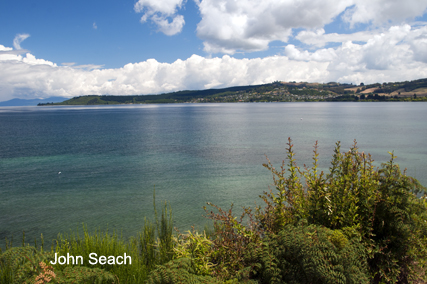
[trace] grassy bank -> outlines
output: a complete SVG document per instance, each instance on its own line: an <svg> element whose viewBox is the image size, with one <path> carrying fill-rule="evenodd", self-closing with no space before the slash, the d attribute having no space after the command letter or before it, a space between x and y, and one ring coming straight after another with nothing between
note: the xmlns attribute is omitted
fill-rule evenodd
<svg viewBox="0 0 427 284"><path fill-rule="evenodd" d="M83 225L82 232L77 231L66 234L59 234L54 242L46 245L41 235L41 243L32 245L26 242L24 233L21 247L14 247L12 242L6 240L6 250L0 254L0 283L22 283L30 281L26 283L36 283L35 279L41 275L47 275L42 262L48 266L50 271L55 272L55 277L49 277L53 283L143 283L147 278L149 273L157 265L163 264L171 260L173 256L173 241L172 212L170 207L165 202L160 217L157 213L156 206L154 201L155 221L145 220L143 227L136 235L126 240L115 232L104 232L97 230L90 232L87 227ZM96 258L103 256L125 256L130 256L131 263L123 264L94 263ZM55 260L55 255L60 256L74 255L74 259L69 259L69 263L61 264ZM82 262L77 260L75 256L81 256ZM57 263L53 266L50 262ZM88 255L92 253L92 258Z"/></svg>
<svg viewBox="0 0 427 284"><path fill-rule="evenodd" d="M317 164L317 142L314 147L312 167L298 167L294 158L293 145L289 139L286 159L278 169L268 161L264 166L271 171L275 188L261 196L262 206L254 208L244 208L242 216L235 216L232 209L225 210L213 204L204 208L207 216L215 222L213 232L199 232L195 230L183 233L173 232L173 220L171 208L166 203L162 207L162 213L158 214L154 203L155 217L153 221L145 220L144 226L136 236L127 240L115 233L96 231L91 234L85 226L82 233L60 234L54 244L48 249L43 243L31 245L25 243L20 247L10 247L0 254L0 283L228 283L427 283L427 194L425 188L399 168L392 153L389 161L378 168L374 167L371 156L359 152L356 144L344 153L337 142L328 172L319 172ZM111 262L102 264L89 262L91 253L101 256L130 256L132 263L123 265ZM49 264L55 257L60 256L82 256L82 263L71 265Z"/></svg>

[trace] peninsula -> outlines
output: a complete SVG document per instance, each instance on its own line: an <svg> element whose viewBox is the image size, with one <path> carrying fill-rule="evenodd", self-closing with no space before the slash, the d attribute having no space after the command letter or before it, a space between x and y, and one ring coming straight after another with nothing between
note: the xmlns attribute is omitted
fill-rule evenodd
<svg viewBox="0 0 427 284"><path fill-rule="evenodd" d="M211 103L252 102L278 102L311 101L427 101L427 79L419 79L419 80L399 82L382 83L378 83L366 85L362 83L358 85L336 83L338 82L320 83L294 82L283 82L277 81L269 84L231 87L219 89L197 90L188 90L156 95L93 95L76 97L57 103L40 103L39 106L54 105L93 105L116 104L136 104L169 103Z"/></svg>

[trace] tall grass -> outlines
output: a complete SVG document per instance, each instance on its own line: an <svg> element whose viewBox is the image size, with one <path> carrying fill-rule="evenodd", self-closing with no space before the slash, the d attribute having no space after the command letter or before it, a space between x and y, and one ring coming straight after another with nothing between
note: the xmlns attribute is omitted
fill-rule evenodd
<svg viewBox="0 0 427 284"><path fill-rule="evenodd" d="M153 222L144 217L144 225L136 235L127 239L115 232L96 230L91 233L84 224L82 234L78 230L65 234L58 234L57 239L53 243L50 249L46 251L43 240L38 248L36 241L33 245L40 254L44 252L49 252L52 258L56 252L58 256L67 256L67 252L71 256L83 256L83 266L94 268L99 268L109 272L116 276L120 283L142 283L147 277L150 272L157 265L166 263L173 258L173 220L172 211L169 204L164 202L160 218L158 215L155 202L155 192L153 205L154 209L155 217ZM123 256L126 252L126 255L131 257L132 264L120 265L97 264L93 265L89 263L91 253L96 253L98 258L101 256ZM0 283L13 283L14 270L19 269L13 266L11 261L2 260L0 250ZM74 266L71 263L62 265L59 264L53 265L54 271L62 271L68 267ZM27 247L31 245L25 242L25 234L23 234L22 246ZM6 251L13 245L8 241ZM80 262L75 265L81 266ZM45 259L46 264L49 259Z"/></svg>
<svg viewBox="0 0 427 284"><path fill-rule="evenodd" d="M66 235L60 233L52 250L54 254L66 256L68 252L70 256L83 256L83 266L103 269L110 272L115 275L120 279L120 283L138 283L144 281L150 270L150 268L147 263L156 262L156 259L150 259L149 262L146 261L146 255L134 238L127 241L120 235L115 232L111 233L107 231L103 232L99 230L90 233L85 225L83 228L83 234L82 238L78 232ZM96 253L97 257L104 256L123 256L126 252L126 255L131 257L132 264L120 265L97 264L93 265L89 263L89 254ZM67 266L72 266L56 264L53 269L63 270ZM157 245L153 235L153 239L145 240L155 245ZM148 226L146 222L143 231Z"/></svg>

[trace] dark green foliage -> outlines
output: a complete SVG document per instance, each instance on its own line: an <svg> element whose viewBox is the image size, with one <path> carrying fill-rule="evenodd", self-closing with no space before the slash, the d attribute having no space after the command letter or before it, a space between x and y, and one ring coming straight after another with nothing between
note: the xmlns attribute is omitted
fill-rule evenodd
<svg viewBox="0 0 427 284"><path fill-rule="evenodd" d="M215 97L215 96L232 92L235 93L245 91L263 91L272 90L277 84L271 84L248 86L241 86L225 88L221 89L195 90L177 91L179 92L168 93L157 95L141 95L119 96L104 95L102 96L89 96L75 97L60 103L56 103L56 105L82 105L105 104L119 104L142 103L175 103L188 102L198 98ZM38 104L42 106L46 104Z"/></svg>
<svg viewBox="0 0 427 284"><path fill-rule="evenodd" d="M300 83L292 82L286 83L277 81L269 84L246 86L241 86L219 89L197 90L187 90L156 95L128 95L124 96L112 95L103 95L101 96L93 95L77 97L58 103L39 103L40 106L47 105L92 105L115 104L151 104L174 103L182 103L195 102L199 103L234 102L280 102L303 101L359 101L359 96L354 96L354 85L350 84L343 84L332 82L325 84L321 84L301 82ZM423 88L427 87L427 79L422 79L409 82L384 83L382 84L376 83L357 89L356 94L368 88L377 88L374 93L367 96L361 95L360 99L364 101L426 101L427 97L415 98L401 98L399 92L399 97L379 96L378 93L385 93L389 94L402 88L407 92L412 91L418 88Z"/></svg>
<svg viewBox="0 0 427 284"><path fill-rule="evenodd" d="M22 283L28 279L34 276L39 274L37 268L38 263L42 261L53 260L51 254L44 252L39 252L33 247L14 247L8 249L0 255L1 283Z"/></svg>
<svg viewBox="0 0 427 284"><path fill-rule="evenodd" d="M269 160L264 166L272 172L275 189L261 196L266 205L254 208L244 208L240 219L234 215L232 209L226 211L217 206L210 204L216 212L205 210L207 214L214 222L214 233L201 235L194 231L174 237L172 231L173 220L170 207L165 203L159 218L154 201L155 222L145 221L144 228L136 237L127 241L113 233L89 233L85 227L83 239L78 233L68 236L59 235L51 252L43 252L43 240L41 248L25 246L25 234L22 240L23 248L9 248L0 255L0 283L46 283L49 279L53 283L144 283L199 283L374 283L425 283L427 266L427 194L425 188L399 168L392 152L390 161L378 168L374 167L371 156L359 152L356 143L346 152L341 152L340 142L336 144L328 174L318 170L317 141L314 147L313 165L302 170L297 165L290 138L287 150L287 163L283 162L279 169L274 168ZM125 252L132 257L132 265L88 265L88 254L93 252L102 255L121 255ZM63 255L81 255L85 261L82 267L66 265L48 266L54 252Z"/></svg>
<svg viewBox="0 0 427 284"><path fill-rule="evenodd" d="M392 153L390 161L378 169L373 168L371 156L359 153L356 144L346 153L341 153L338 142L330 168L330 172L327 176L317 172L317 147L315 153L313 168L301 174L305 177L307 185L302 197L297 196L302 193L292 194L291 200L299 199L306 204L301 206L309 210L299 210L297 214L293 213L294 219L301 215L311 223L322 225L332 229L352 230L359 236L368 253L370 273L376 283L383 281L394 283L398 281L407 282L411 276L411 267L426 261L426 256L413 254L413 248L425 249L427 245L425 232L421 232L419 223L414 223L414 219L425 217L426 208L421 199L417 197L417 193L425 193L425 189L414 179L401 172ZM290 191L289 187L283 187L279 190ZM293 151L289 141L289 151ZM285 176L279 173L280 178ZM413 240L418 240L416 245Z"/></svg>
<svg viewBox="0 0 427 284"><path fill-rule="evenodd" d="M156 224L157 225L158 243L159 263L165 263L172 259L173 255L173 245L174 247L173 240L173 220L171 212L172 212L170 206L168 207L167 202L162 209L162 214L160 220L158 219L155 204L154 204Z"/></svg>
<svg viewBox="0 0 427 284"><path fill-rule="evenodd" d="M223 283L215 278L208 276L196 275L196 270L191 260L186 258L181 258L176 260L171 261L163 265L158 266L155 270L151 272L146 283L147 284L162 284L195 283L204 283L208 284Z"/></svg>
<svg viewBox="0 0 427 284"><path fill-rule="evenodd" d="M259 243L261 236L260 232L252 231L259 227L252 218L252 214L250 209L245 209L240 218L234 216L231 208L226 212L219 207L209 203L212 206L217 209L220 213L215 213L204 208L209 217L215 221L214 224L215 230L212 241L213 245L212 261L214 264L213 269L213 275L225 280L235 278L237 271L242 271L248 267L249 263L245 259L245 253L247 253L247 247L253 244ZM249 218L252 226L247 227L243 225L245 218Z"/></svg>
<svg viewBox="0 0 427 284"><path fill-rule="evenodd" d="M420 218L417 215L421 213L426 221L426 216L425 209L420 211L423 202L414 195L420 192L422 188L417 181L401 173L399 166L394 163L394 156L392 153L392 159L379 170L379 181L377 197L372 225L372 239L375 245L373 256L369 261L371 269L374 273L376 278L383 279L392 282L400 281L407 282L410 275L409 271L414 262L425 261L425 257L420 259L411 253L411 249L414 245L414 236L421 239L426 238L425 231L417 236L416 231L420 229L418 222L414 222L413 218ZM416 249L426 249L426 242L417 244L420 246Z"/></svg>
<svg viewBox="0 0 427 284"><path fill-rule="evenodd" d="M145 219L145 224L143 230L139 234L135 241L140 250L141 259L143 263L148 269L150 272L154 268L158 261L156 261L156 245L155 232L156 228L149 220Z"/></svg>
<svg viewBox="0 0 427 284"><path fill-rule="evenodd" d="M106 102L102 100L98 97L96 97L92 99L87 102L87 105L98 105L107 104Z"/></svg>
<svg viewBox="0 0 427 284"><path fill-rule="evenodd" d="M98 230L91 232L84 226L82 235L77 230L67 235L59 234L52 247L52 251L47 252L43 251L43 236L40 250L35 247L7 248L5 252L0 255L0 283L22 283L26 280L35 280L37 276L43 275L49 276L52 271L56 276L54 283L98 283L142 283L146 280L149 273L157 265L164 264L173 258L173 252L174 242L172 238L172 226L173 222L171 208L165 202L161 216L157 216L157 211L154 201L155 223L146 220L143 228L136 237L127 240L113 232L102 232ZM120 265L97 264L93 265L89 263L89 253L96 253L98 257L102 255L107 256L123 256L125 252L127 256L131 256L132 264ZM74 266L70 264L58 264L46 267L53 258L54 253L64 257L68 253L72 256L83 256L83 266ZM22 241L25 243L25 234Z"/></svg>
<svg viewBox="0 0 427 284"><path fill-rule="evenodd" d="M55 269L51 266L48 266L49 262L54 259L52 253L39 251L33 247L20 247L10 248L0 255L1 271L1 283L12 283L16 284L29 283L71 283L116 283L116 276L101 269L76 266L74 267L65 267L62 272L60 269Z"/></svg>
<svg viewBox="0 0 427 284"><path fill-rule="evenodd" d="M111 274L101 269L76 266L77 267L67 267L62 271L62 275L58 275L57 279L57 283L84 283L90 284L95 283L93 284L112 283L118 283L117 278Z"/></svg>
<svg viewBox="0 0 427 284"><path fill-rule="evenodd" d="M359 97L351 94L346 94L342 96L333 97L335 98L329 98L325 100L327 101L358 101L359 99Z"/></svg>
<svg viewBox="0 0 427 284"><path fill-rule="evenodd" d="M148 274L148 270L144 263L144 259L145 255L141 256L137 242L133 239L127 242L120 236L115 233L103 232L97 230L90 232L84 227L82 237L78 232L68 235L59 234L55 244L54 251L60 256L64 256L68 253L73 256L83 256L83 266L93 269L95 268L105 270L112 274L117 275L121 282L125 283L134 280L143 281ZM93 265L89 263L89 253L96 253L98 257L102 255L107 256L111 255L116 256L123 256L125 252L132 260L132 265L117 265L99 264ZM68 267L72 267L72 265L58 265L54 265L55 270L64 270Z"/></svg>
<svg viewBox="0 0 427 284"><path fill-rule="evenodd" d="M83 238L76 234L65 236L59 235L55 249L58 255L65 255L69 252L72 255L79 255L83 257L85 266L92 268L96 268L103 269L117 276L121 283L141 283L146 279L149 272L157 265L164 264L173 258L173 242L172 238L173 228L173 223L172 212L169 206L165 203L160 217L158 216L155 201L155 191L153 197L153 204L155 215L155 224L144 218L144 226L135 238L126 241L115 233L104 232L96 231L92 234L84 227ZM99 264L93 265L89 264L89 253L95 253L99 256L102 255L106 256L110 255L117 256L125 254L132 257L132 265L103 265Z"/></svg>
<svg viewBox="0 0 427 284"><path fill-rule="evenodd" d="M319 283L340 283L344 284L357 283L369 283L367 275L367 265L363 247L356 241L349 241L344 244L336 245L331 239L334 235L334 231L328 229L320 226L287 225L279 234L269 236L262 242L262 246L259 250L259 260L261 264L259 271L259 277L262 283L287 283L292 284Z"/></svg>
<svg viewBox="0 0 427 284"><path fill-rule="evenodd" d="M416 80L409 82L407 80L403 86L403 88L405 89L405 93L406 92L412 91L418 88L426 88L427 86L427 79L418 79L420 80Z"/></svg>
<svg viewBox="0 0 427 284"><path fill-rule="evenodd" d="M234 272L249 269L248 277L257 278L260 274L268 282L277 281L315 283L314 278L324 279L322 283L355 283L354 278L366 279L362 277L367 270L372 283L407 283L412 280L426 280L427 253L427 210L426 191L416 180L406 175L394 162L395 158L392 153L390 161L376 169L370 156L359 152L355 142L348 152L342 153L338 141L328 174L318 171L317 142L315 146L312 167L301 170L296 164L290 138L287 150L288 164L283 163L277 171L269 161L265 165L273 174L273 179L276 190L264 194L265 207L257 207L254 215L248 207L244 209L244 216L248 223L245 227L243 223L244 218L237 219L230 211L225 211L217 207L219 213L208 212L208 216L215 221L216 235L213 242L219 269L217 275L229 280ZM304 232L299 235L288 235L295 233L300 224L309 224L317 226L315 232L325 231L326 239L316 232L316 238L306 237L314 232ZM346 258L338 256L347 250ZM290 256L302 258L287 260ZM322 263L319 257L329 262ZM335 271L330 275L325 271ZM259 254L262 260L260 269ZM366 262L369 269L364 269ZM283 260L289 261L285 266Z"/></svg>

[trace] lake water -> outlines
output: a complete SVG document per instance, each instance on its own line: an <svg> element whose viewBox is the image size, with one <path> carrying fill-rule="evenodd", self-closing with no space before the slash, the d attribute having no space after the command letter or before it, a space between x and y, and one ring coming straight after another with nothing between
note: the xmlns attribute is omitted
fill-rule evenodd
<svg viewBox="0 0 427 284"><path fill-rule="evenodd" d="M236 208L262 203L258 196L267 190L272 181L270 172L261 165L266 162L265 154L278 166L284 158L287 138L292 137L298 165L311 163L312 146L318 139L321 165L324 169L328 168L335 142L341 141L343 151L348 149L356 138L360 150L371 153L378 164L389 159L388 151L394 151L400 166L408 168L408 173L427 185L427 103L388 102L382 103L337 103L318 102L312 103L186 104L65 107L1 107L0 113L0 244L4 244L4 238L14 236L16 246L25 230L28 242L43 233L46 241L55 238L56 234L78 228L84 223L91 229L97 228L122 231L124 236L133 235L143 224L144 216L153 217L153 190L155 185L157 203L163 200L169 201L175 215L175 226L187 231L191 225L202 226L206 221L202 207L209 201L226 208L233 202Z"/></svg>

